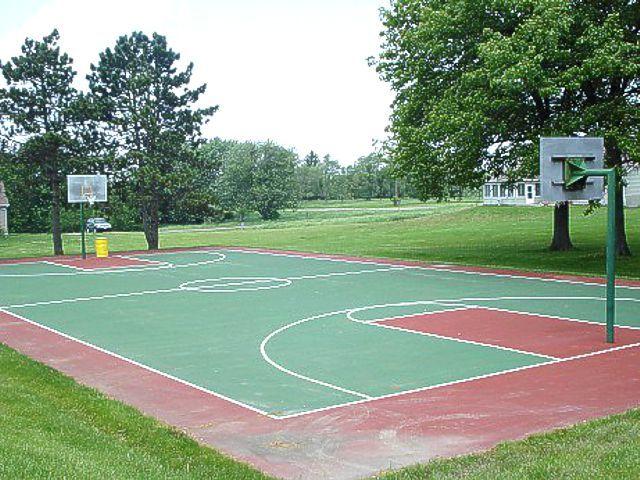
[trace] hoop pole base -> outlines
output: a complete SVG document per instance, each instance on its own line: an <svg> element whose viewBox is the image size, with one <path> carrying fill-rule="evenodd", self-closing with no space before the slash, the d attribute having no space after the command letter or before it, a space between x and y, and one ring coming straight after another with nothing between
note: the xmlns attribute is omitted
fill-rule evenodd
<svg viewBox="0 0 640 480"><path fill-rule="evenodd" d="M84 203L80 203L80 217L81 239L81 244L82 258L86 260L86 242L85 233L84 210Z"/></svg>

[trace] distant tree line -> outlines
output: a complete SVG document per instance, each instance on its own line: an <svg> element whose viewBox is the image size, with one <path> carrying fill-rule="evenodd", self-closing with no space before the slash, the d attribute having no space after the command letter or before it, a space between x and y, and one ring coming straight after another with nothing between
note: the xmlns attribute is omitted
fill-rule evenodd
<svg viewBox="0 0 640 480"><path fill-rule="evenodd" d="M72 57L60 50L58 30L39 40L26 38L19 55L0 63L5 85L0 91L0 177L6 184L11 200L11 226L15 232L52 232L54 254L63 254L62 232L78 230L77 207L66 203L66 175L104 173L109 177L109 202L95 206L94 213L108 216L115 229L124 230L143 229L150 250L158 248L160 223L196 223L237 216L241 222L249 212L257 212L265 220L276 219L282 209L295 207L299 201L308 199L393 198L414 193L406 181L395 179L384 157L379 152L364 156L349 166L342 166L326 154L322 159L313 151L300 160L295 152L271 142L241 142L217 139L207 141L201 137L201 128L218 107L196 107L207 85L190 87L193 65L178 69L179 54L170 48L162 35L137 32L119 37L113 46L100 53L87 76L88 88L82 92L74 86L75 73Z"/></svg>
<svg viewBox="0 0 640 480"><path fill-rule="evenodd" d="M168 47L165 37L154 33L151 38L140 32L118 38L114 46L100 53L98 62L90 66L87 92L78 91L74 86L73 60L59 49L59 33L55 30L40 41L27 38L22 46L20 55L0 64L6 87L0 89L0 147L3 153L0 175L5 181L12 198L12 225L19 230L42 230L47 216L56 256L63 253L62 234L65 209L65 176L74 173L109 173L115 195L113 207L125 211L127 217L139 218L150 250L158 248L158 230L162 213L172 201L187 202L192 187L201 177L198 167L197 147L202 141L199 130L218 107L196 108L196 104L207 85L189 88L193 63L181 71L176 64L181 56Z"/></svg>
<svg viewBox="0 0 640 480"><path fill-rule="evenodd" d="M414 189L407 181L395 177L387 159L380 153L374 153L358 158L353 165L343 166L326 154L322 159L312 151L297 163L296 176L300 198L306 200L341 200L359 198L363 199L382 198L391 198L414 195Z"/></svg>

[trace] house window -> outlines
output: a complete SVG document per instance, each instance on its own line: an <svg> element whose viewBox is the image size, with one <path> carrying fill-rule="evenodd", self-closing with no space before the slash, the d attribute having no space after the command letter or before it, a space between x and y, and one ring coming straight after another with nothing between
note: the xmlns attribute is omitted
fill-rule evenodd
<svg viewBox="0 0 640 480"><path fill-rule="evenodd" d="M535 183L535 196L540 196L541 192L540 183Z"/></svg>
<svg viewBox="0 0 640 480"><path fill-rule="evenodd" d="M523 197L525 194L525 187L524 183L519 183L517 186L517 192L518 196Z"/></svg>
<svg viewBox="0 0 640 480"><path fill-rule="evenodd" d="M491 195L491 186L489 185L485 185L484 189L485 191L485 197L490 197Z"/></svg>
<svg viewBox="0 0 640 480"><path fill-rule="evenodd" d="M507 186L503 184L501 185L500 186L500 196L503 197L507 197Z"/></svg>
<svg viewBox="0 0 640 480"><path fill-rule="evenodd" d="M499 195L498 185L494 185L496 184L492 185L492 197L498 197Z"/></svg>

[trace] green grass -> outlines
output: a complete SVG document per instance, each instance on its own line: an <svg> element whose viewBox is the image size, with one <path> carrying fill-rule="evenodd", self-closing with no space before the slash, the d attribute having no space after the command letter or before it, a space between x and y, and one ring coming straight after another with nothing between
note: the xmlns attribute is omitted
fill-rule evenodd
<svg viewBox="0 0 640 480"><path fill-rule="evenodd" d="M466 478L495 480L500 479L516 480L545 479L637 479L640 471L640 409L545 434L535 435L523 441L503 443L488 452L449 459L436 460L425 465L414 466L379 476L385 480L454 479Z"/></svg>
<svg viewBox="0 0 640 480"><path fill-rule="evenodd" d="M418 260L586 274L604 274L604 256L606 213L605 208L588 217L583 216L581 208L573 207L571 221L574 250L570 252L550 252L547 248L551 235L552 209L543 207L485 207L468 204L431 204L429 209L400 211L335 212L299 210L284 213L279 221L261 222L251 217L243 229L232 223L191 227L165 227L161 232L161 246L165 248L213 245L249 246ZM0 240L0 256L5 258L47 255L51 253L50 236L45 234L19 234ZM627 231L631 247L638 255L618 260L618 272L621 277L640 278L640 209L629 209L627 213ZM109 233L111 251L145 249L144 235L136 232ZM79 253L79 235L65 235L66 253Z"/></svg>
<svg viewBox="0 0 640 480"><path fill-rule="evenodd" d="M121 403L107 398L96 391L79 385L70 378L27 358L0 344L0 478L57 478L188 479L265 479L264 475L248 466L207 448L203 448L185 435L141 414L136 410Z"/></svg>
<svg viewBox="0 0 640 480"><path fill-rule="evenodd" d="M300 209L309 208L398 208L428 206L435 205L433 201L427 202L423 202L419 200L411 198L402 198L398 206L393 206L393 200L388 198L378 199L377 198L368 200L364 199L334 200L315 200L302 202ZM457 200L451 203L470 202L482 202L482 197L476 198L464 198L461 200Z"/></svg>

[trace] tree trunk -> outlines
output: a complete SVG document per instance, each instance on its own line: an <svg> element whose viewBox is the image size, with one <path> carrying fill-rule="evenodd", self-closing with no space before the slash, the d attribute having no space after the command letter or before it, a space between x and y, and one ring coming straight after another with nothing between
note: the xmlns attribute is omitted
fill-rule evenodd
<svg viewBox="0 0 640 480"><path fill-rule="evenodd" d="M624 198L624 189L622 181L618 181L616 187L616 254L622 256L631 256L632 254L627 241L625 225Z"/></svg>
<svg viewBox="0 0 640 480"><path fill-rule="evenodd" d="M622 256L630 256L631 252L627 241L625 225L624 204L624 190L622 178L618 178L616 186L616 213L615 217L616 237L616 254ZM605 144L606 148L607 164L608 167L619 167L623 164L624 156L622 151L615 140L607 139ZM611 189L611 186L606 187Z"/></svg>
<svg viewBox="0 0 640 480"><path fill-rule="evenodd" d="M142 212L143 229L149 250L157 250L159 247L159 201L155 196L143 203Z"/></svg>
<svg viewBox="0 0 640 480"><path fill-rule="evenodd" d="M551 244L549 248L553 251L566 251L572 249L573 247L570 237L569 222L569 202L557 202L554 207L554 214L553 237Z"/></svg>
<svg viewBox="0 0 640 480"><path fill-rule="evenodd" d="M52 235L54 255L63 255L62 229L60 219L61 200L60 197L60 181L57 175L54 172L50 177L50 182L52 194L51 215Z"/></svg>

